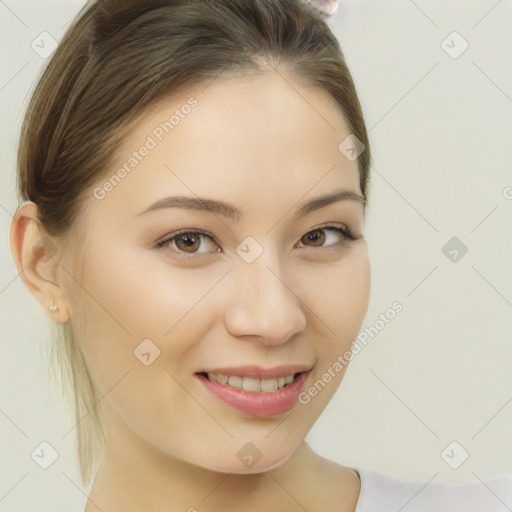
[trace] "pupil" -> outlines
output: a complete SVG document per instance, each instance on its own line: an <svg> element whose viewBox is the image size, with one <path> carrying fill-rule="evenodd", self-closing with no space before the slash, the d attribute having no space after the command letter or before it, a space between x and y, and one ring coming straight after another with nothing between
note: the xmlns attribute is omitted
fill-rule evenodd
<svg viewBox="0 0 512 512"><path fill-rule="evenodd" d="M194 248L194 244L198 244L197 243L198 238L197 235L192 234L188 233L190 234L185 234L181 235L179 239L177 241L178 246L179 246L179 242L184 242L186 248Z"/></svg>
<svg viewBox="0 0 512 512"><path fill-rule="evenodd" d="M314 243L314 245L322 245L324 241L325 235L323 231L319 230L315 230L308 234L306 237L309 241Z"/></svg>

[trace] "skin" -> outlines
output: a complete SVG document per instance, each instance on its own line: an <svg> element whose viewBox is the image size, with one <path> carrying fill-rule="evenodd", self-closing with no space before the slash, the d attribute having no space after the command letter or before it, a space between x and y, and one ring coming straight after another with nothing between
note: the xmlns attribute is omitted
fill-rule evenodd
<svg viewBox="0 0 512 512"><path fill-rule="evenodd" d="M71 235L51 238L37 219L37 206L27 202L17 210L11 232L13 255L24 282L53 321L74 323L93 379L100 391L107 445L105 457L93 485L85 512L174 511L338 510L354 511L361 486L354 470L319 457L303 440L334 394L346 370L340 372L306 405L297 403L290 412L265 419L242 413L210 393L194 374L205 368L254 364L266 367L297 363L313 366L304 389L309 388L352 344L361 327L369 303L370 271L362 204L354 200L341 200L297 218L292 215L300 204L343 188L360 194L357 161L348 161L337 147L350 132L336 103L325 91L303 84L288 72L268 70L257 75L217 80L193 95L199 104L101 201L90 194L81 221L73 231L82 243L79 256L68 246ZM144 115L126 138L111 169L96 184L101 186L144 142L155 127L188 99L191 94L167 101ZM137 215L158 199L177 195L202 197L231 203L243 211L238 221L207 212L181 208L161 209ZM182 239L159 250L152 245L161 238L185 227L210 233L188 250ZM160 348L160 356L146 367L134 355L133 350L147 337ZM250 235L263 247L263 253L249 265L236 252L237 246ZM237 457L238 451L249 441L261 452L261 459L249 469ZM305 235L327 224L350 229L355 241L328 229L317 233L321 241L312 243ZM43 235L51 240L58 252L49 259L31 250ZM60 312L48 312L49 302L57 303ZM180 250L193 255L186 260L175 256Z"/></svg>

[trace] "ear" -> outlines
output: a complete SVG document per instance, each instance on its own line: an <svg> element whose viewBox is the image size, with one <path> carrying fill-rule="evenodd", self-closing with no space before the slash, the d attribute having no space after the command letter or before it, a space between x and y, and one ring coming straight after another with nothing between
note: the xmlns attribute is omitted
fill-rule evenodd
<svg viewBox="0 0 512 512"><path fill-rule="evenodd" d="M10 239L11 251L20 277L29 290L39 303L49 318L62 324L69 320L69 313L62 288L59 284L57 279L59 266L62 254L58 242L55 238L48 235L38 218L37 206L34 202L27 201L19 206L12 221L10 233ZM49 308L56 305L59 310L53 311Z"/></svg>

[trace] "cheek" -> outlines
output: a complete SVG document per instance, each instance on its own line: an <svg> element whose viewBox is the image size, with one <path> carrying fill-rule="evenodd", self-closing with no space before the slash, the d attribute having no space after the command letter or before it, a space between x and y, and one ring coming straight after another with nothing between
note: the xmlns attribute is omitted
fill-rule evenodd
<svg viewBox="0 0 512 512"><path fill-rule="evenodd" d="M322 344L323 348L328 347L329 351L338 350L347 345L357 337L368 308L370 291L370 269L366 245L358 242L348 252L337 261L327 264L323 267L315 266L315 270L304 271L308 278L301 278L307 305L311 310L313 315L311 321L321 329L327 339L332 340L333 344Z"/></svg>
<svg viewBox="0 0 512 512"><path fill-rule="evenodd" d="M84 330L80 336L86 357L99 386L108 389L112 383L129 369L139 369L144 366L133 352L143 341L149 339L152 343L144 342L151 352L151 358L160 351L160 355L151 366L163 365L164 360L179 362L187 350L200 341L210 324L209 315L201 303L215 284L229 270L229 266L220 266L191 269L173 265L161 255L144 249L131 247L123 250L111 243L110 247L117 247L116 251L105 251L100 258L92 258L93 250L83 256L88 265L84 270L82 285L87 292L83 292L73 308L74 324L83 322Z"/></svg>
<svg viewBox="0 0 512 512"><path fill-rule="evenodd" d="M350 350L359 333L368 308L370 291L370 267L365 242L334 264L325 268L325 276L315 272L317 286L314 294L310 294L311 308L314 313L311 320L318 328L314 331L323 333L314 339L317 359L317 364L301 399L307 413L312 418L317 418L331 400L342 381L352 358L346 355Z"/></svg>

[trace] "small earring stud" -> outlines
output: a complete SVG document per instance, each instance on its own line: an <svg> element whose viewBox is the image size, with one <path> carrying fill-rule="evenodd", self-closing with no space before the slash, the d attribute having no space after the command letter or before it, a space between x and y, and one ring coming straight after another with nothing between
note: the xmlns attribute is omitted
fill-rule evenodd
<svg viewBox="0 0 512 512"><path fill-rule="evenodd" d="M54 313L59 311L59 310L58 306L52 303L48 308L50 312Z"/></svg>

